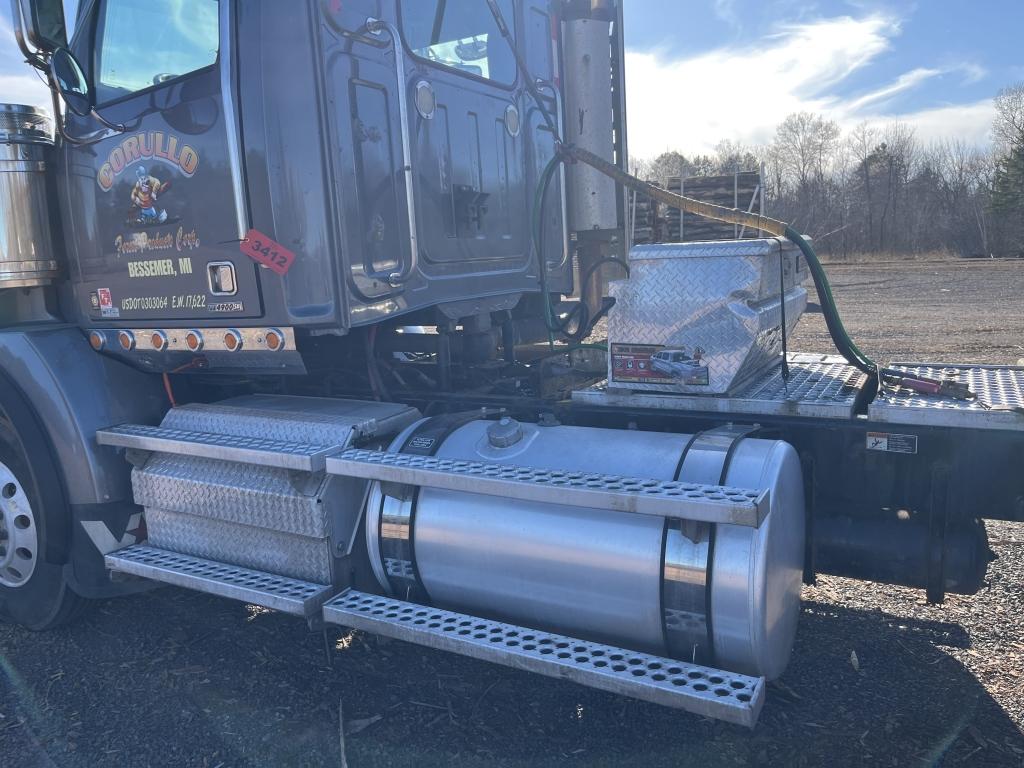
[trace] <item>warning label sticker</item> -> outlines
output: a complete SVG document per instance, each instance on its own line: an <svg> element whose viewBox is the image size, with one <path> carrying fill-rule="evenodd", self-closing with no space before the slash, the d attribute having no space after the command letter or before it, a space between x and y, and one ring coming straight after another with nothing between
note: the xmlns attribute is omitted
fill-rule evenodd
<svg viewBox="0 0 1024 768"><path fill-rule="evenodd" d="M918 439L916 435L912 435L878 432L867 432L866 445L867 450L906 454L918 454Z"/></svg>

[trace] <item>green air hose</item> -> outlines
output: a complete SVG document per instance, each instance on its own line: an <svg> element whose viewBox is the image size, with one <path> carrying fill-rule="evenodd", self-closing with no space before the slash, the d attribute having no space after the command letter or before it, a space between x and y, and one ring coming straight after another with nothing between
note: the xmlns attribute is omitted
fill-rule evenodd
<svg viewBox="0 0 1024 768"><path fill-rule="evenodd" d="M554 317L548 298L547 269L543 246L543 214L547 194L551 180L563 161L562 155L556 153L546 165L541 175L534 198L531 219L531 229L534 251L537 255L540 286L543 295L544 319L549 336L549 344L553 344L555 333L565 336L571 341L580 342L588 336L593 326L603 315L603 311L591 318L587 305L582 296L580 302L564 321ZM580 276L580 286L586 285L589 277L593 271L606 264L615 263L628 275L629 267L623 260L612 257L604 257L591 264ZM576 319L576 330L571 332L567 328Z"/></svg>

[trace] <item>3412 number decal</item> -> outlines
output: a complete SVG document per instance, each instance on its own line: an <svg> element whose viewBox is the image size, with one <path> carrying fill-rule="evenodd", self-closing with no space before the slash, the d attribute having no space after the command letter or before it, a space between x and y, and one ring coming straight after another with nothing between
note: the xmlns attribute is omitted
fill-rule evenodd
<svg viewBox="0 0 1024 768"><path fill-rule="evenodd" d="M295 259L294 253L256 229L251 229L240 243L240 251L247 256L280 275L286 274Z"/></svg>

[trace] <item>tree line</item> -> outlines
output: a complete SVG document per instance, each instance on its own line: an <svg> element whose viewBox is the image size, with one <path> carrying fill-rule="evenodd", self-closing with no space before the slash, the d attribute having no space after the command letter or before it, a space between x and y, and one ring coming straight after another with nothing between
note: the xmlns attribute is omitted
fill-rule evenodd
<svg viewBox="0 0 1024 768"><path fill-rule="evenodd" d="M914 254L945 251L965 256L1024 256L1024 82L1002 89L996 97L991 145L982 148L956 138L924 143L907 124L897 122L881 125L862 123L844 135L837 123L821 115L803 112L790 115L777 127L773 141L763 146L747 147L727 140L718 144L713 154L688 157L673 150L651 160L634 162L634 173L665 184L668 177L729 174L737 170L762 169L767 214L786 221L814 237L819 250L843 258L863 253Z"/></svg>

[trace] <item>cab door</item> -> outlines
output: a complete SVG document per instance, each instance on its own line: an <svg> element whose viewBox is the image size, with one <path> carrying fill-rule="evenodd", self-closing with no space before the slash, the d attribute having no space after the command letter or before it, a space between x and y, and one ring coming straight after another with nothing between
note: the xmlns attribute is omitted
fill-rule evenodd
<svg viewBox="0 0 1024 768"><path fill-rule="evenodd" d="M231 94L223 92L222 58L228 54L230 9L216 0L94 0L79 26L72 48L91 76L97 95L97 109L108 121L125 124L126 130L84 147L66 143L61 150L64 216L78 309L88 323L152 325L155 320L170 326L202 319L221 321L262 315L256 265L239 252L240 226L245 220L244 189L239 181L237 136ZM69 117L69 133L83 136L96 128L93 122Z"/></svg>
<svg viewBox="0 0 1024 768"><path fill-rule="evenodd" d="M525 90L510 47L499 32L486 2L450 2L446 0L399 0L399 27L410 62L411 135L422 270L430 276L527 270L531 262L530 208L539 171L551 156L553 143ZM499 4L535 79L550 82L555 76L549 4L503 0ZM556 201L561 191L552 186L550 202Z"/></svg>

